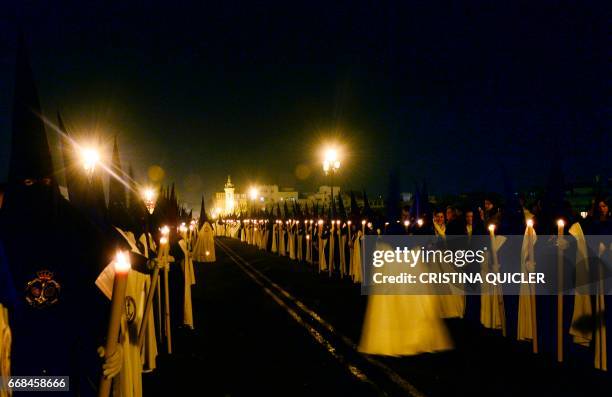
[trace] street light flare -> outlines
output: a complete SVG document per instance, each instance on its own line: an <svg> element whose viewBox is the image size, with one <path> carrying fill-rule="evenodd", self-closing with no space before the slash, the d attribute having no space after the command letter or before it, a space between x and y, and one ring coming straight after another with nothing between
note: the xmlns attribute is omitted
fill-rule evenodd
<svg viewBox="0 0 612 397"><path fill-rule="evenodd" d="M100 154L96 149L92 148L85 148L81 150L81 157L83 162L83 166L86 172L89 174L93 173L96 165L100 160Z"/></svg>
<svg viewBox="0 0 612 397"><path fill-rule="evenodd" d="M155 190L149 187L150 188L145 188L142 194L143 195L143 199L145 206L150 214L152 214L154 210L155 206L156 196Z"/></svg>
<svg viewBox="0 0 612 397"><path fill-rule="evenodd" d="M249 196L251 199L252 200L256 200L259 194L259 192L257 188L255 187L251 187L249 190Z"/></svg>

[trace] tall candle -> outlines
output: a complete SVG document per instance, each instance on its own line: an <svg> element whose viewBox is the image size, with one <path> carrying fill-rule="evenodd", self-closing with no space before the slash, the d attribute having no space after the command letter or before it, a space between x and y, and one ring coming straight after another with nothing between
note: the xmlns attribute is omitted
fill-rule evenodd
<svg viewBox="0 0 612 397"><path fill-rule="evenodd" d="M558 362L563 362L563 280L564 276L563 261L563 247L562 249L565 222L561 219L557 220L558 234L557 257L558 284L557 305L557 358Z"/></svg>
<svg viewBox="0 0 612 397"><path fill-rule="evenodd" d="M105 350L105 361L115 353L117 347L121 320L125 306L125 297L127 285L127 279L129 271L131 267L129 261L129 253L125 252L118 252L115 259L114 264L115 273L114 275L113 290L109 323L107 331ZM98 397L108 397L111 389L112 379L106 377L102 374L98 391Z"/></svg>

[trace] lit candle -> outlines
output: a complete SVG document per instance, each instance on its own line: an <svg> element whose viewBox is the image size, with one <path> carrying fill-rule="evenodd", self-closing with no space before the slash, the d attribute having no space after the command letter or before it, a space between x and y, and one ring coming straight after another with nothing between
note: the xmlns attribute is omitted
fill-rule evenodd
<svg viewBox="0 0 612 397"><path fill-rule="evenodd" d="M532 336L532 349L533 353L538 353L537 327L537 323L535 295L534 286L530 284L530 300L531 314ZM535 255L534 251L535 237L534 223L532 219L528 219L527 222L528 244L528 261L533 267L535 264Z"/></svg>
<svg viewBox="0 0 612 397"><path fill-rule="evenodd" d="M129 260L129 253L120 251L116 255L114 262L114 280L109 323L107 331L105 350L105 361L115 353L117 347L121 320L125 306L125 298L128 274L131 268ZM108 397L111 389L111 379L102 375L101 378L98 393L98 397Z"/></svg>
<svg viewBox="0 0 612 397"><path fill-rule="evenodd" d="M164 287L165 327L167 342L167 350L170 355L171 351L171 340L170 317L169 285L169 266L168 262L169 248L169 228L165 225L162 229L162 236L160 239L160 251L161 261L160 266L162 266L164 271Z"/></svg>
<svg viewBox="0 0 612 397"><path fill-rule="evenodd" d="M348 231L348 238L349 246L353 245L352 244L351 235L351 224L352 224L351 220L349 220L347 221Z"/></svg>
<svg viewBox="0 0 612 397"><path fill-rule="evenodd" d="M498 265L497 250L495 242L495 225L491 223L488 227L490 234L491 243L492 255L493 262L495 267Z"/></svg>
<svg viewBox="0 0 612 397"><path fill-rule="evenodd" d="M557 258L558 272L558 279L557 310L557 358L558 362L563 362L563 286L564 282L563 255L563 250L562 246L564 237L564 229L565 223L563 219L559 219L557 222L558 232Z"/></svg>
<svg viewBox="0 0 612 397"><path fill-rule="evenodd" d="M403 223L405 228L406 233L408 230L409 224L410 226L410 222L409 220L405 220Z"/></svg>

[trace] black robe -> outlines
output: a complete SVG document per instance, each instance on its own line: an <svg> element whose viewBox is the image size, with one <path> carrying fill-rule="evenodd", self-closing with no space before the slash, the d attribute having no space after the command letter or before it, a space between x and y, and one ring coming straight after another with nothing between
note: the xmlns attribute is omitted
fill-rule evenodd
<svg viewBox="0 0 612 397"><path fill-rule="evenodd" d="M126 245L103 233L77 211L65 199L58 197L54 203L53 213L38 222L29 222L14 211L10 212L3 210L0 223L0 231L5 244L6 256L16 292L15 304L10 308L10 318L13 335L12 360L12 374L36 376L44 375L70 376L70 395L95 395L101 372L101 362L96 353L97 347L103 345L108 322L109 302L97 287L95 281L99 274L112 260L118 248L126 249ZM50 279L45 290L50 296L45 303L32 303L41 279Z"/></svg>

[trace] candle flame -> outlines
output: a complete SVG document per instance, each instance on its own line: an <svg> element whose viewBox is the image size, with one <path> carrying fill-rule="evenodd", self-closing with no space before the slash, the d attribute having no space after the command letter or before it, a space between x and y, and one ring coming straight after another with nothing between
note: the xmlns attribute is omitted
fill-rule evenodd
<svg viewBox="0 0 612 397"><path fill-rule="evenodd" d="M115 270L116 272L121 273L127 273L131 268L131 266L129 260L129 254L126 252L122 251L118 251L116 255L114 264Z"/></svg>

